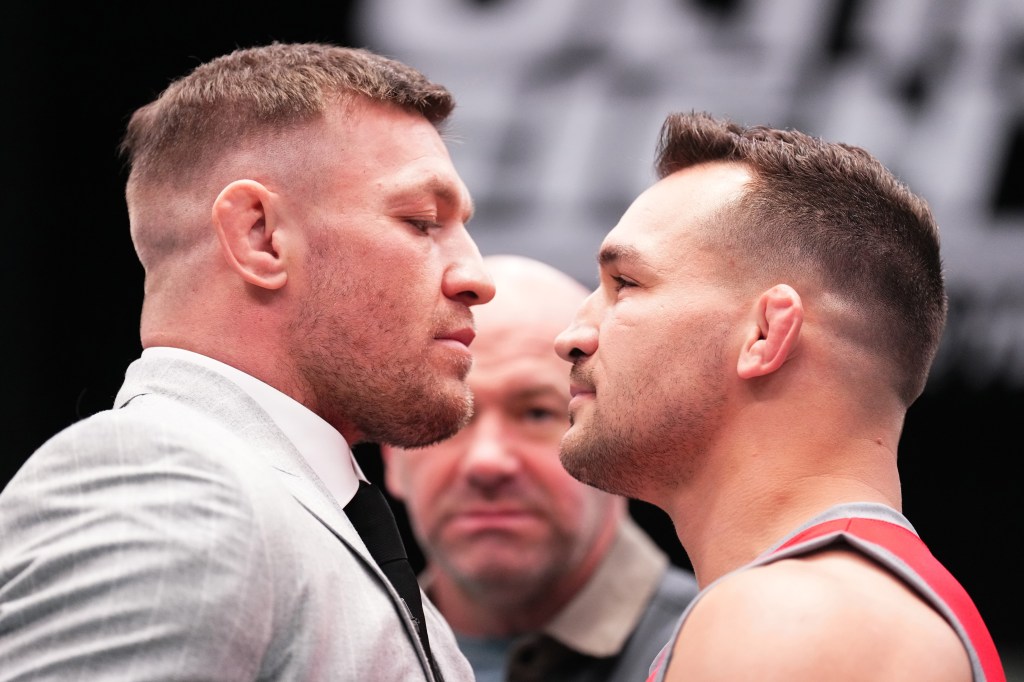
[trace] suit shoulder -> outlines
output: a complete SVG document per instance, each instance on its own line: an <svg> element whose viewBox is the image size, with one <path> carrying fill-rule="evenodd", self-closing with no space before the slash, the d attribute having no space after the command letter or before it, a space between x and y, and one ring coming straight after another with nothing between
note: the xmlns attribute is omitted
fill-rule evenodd
<svg viewBox="0 0 1024 682"><path fill-rule="evenodd" d="M234 514L222 518L243 521L257 513L247 491L259 484L252 463L253 454L242 438L197 411L170 404L154 409L120 409L103 411L74 423L51 437L28 458L0 494L0 509L8 520L34 514L39 518L55 518L80 510L102 510L113 517L129 514L128 510L177 509L179 514L199 513L211 507L233 507Z"/></svg>
<svg viewBox="0 0 1024 682"><path fill-rule="evenodd" d="M68 459L73 459L77 467L117 462L122 468L137 465L152 466L163 457L172 456L191 460L197 464L204 459L213 467L220 458L194 457L244 447L240 437L200 411L163 399L156 405L104 410L72 424L49 438L27 460L26 467L66 467Z"/></svg>

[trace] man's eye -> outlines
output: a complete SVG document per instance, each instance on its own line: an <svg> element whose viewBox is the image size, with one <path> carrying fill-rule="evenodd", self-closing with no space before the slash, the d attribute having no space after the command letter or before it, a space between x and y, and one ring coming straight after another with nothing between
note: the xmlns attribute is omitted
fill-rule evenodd
<svg viewBox="0 0 1024 682"><path fill-rule="evenodd" d="M525 417L530 421L542 421L554 419L559 419L561 415L547 408L530 408L525 411Z"/></svg>
<svg viewBox="0 0 1024 682"><path fill-rule="evenodd" d="M636 286L635 283L631 281L620 276L612 276L611 278L615 284L615 291L619 291L624 288Z"/></svg>
<svg viewBox="0 0 1024 682"><path fill-rule="evenodd" d="M541 443L557 443L568 428L568 409L553 409L546 407L527 407L519 412L517 419L518 433L523 436Z"/></svg>
<svg viewBox="0 0 1024 682"><path fill-rule="evenodd" d="M417 230L425 234L432 228L438 228L442 225L434 220L414 219L410 218L405 221Z"/></svg>

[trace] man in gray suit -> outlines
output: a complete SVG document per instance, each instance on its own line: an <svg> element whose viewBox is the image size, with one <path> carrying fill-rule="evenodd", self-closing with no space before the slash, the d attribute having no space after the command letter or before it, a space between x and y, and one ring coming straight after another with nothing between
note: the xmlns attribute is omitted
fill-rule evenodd
<svg viewBox="0 0 1024 682"><path fill-rule="evenodd" d="M113 408L79 422L44 443L0 494L0 680L472 680L472 673L443 618L429 601L399 596L345 510L363 478L349 446L365 439L414 448L455 434L470 415L472 398L465 383L474 333L471 306L489 301L495 291L465 226L473 206L438 131L454 106L450 93L410 67L368 52L322 44L276 44L233 52L198 67L132 116L122 147L131 166L126 194L133 241L146 274L141 326L142 356L130 366Z"/></svg>

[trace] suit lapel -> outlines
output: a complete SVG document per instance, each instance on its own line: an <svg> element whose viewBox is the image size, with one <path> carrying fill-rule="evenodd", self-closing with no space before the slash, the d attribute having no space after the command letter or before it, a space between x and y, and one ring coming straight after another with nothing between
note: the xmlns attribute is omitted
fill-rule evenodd
<svg viewBox="0 0 1024 682"><path fill-rule="evenodd" d="M276 464L271 464L280 482L303 507L366 562L372 565L382 581L386 582L382 572L380 572L354 527L334 499L312 472L300 472L285 469Z"/></svg>
<svg viewBox="0 0 1024 682"><path fill-rule="evenodd" d="M389 596L403 624L407 638L415 649L427 679L434 678L408 608L374 560L342 509L291 442L277 426L265 410L235 383L216 371L186 359L143 357L132 363L126 373L125 381L115 399L114 408L123 408L138 396L154 394L192 407L219 421L229 430L245 440L256 462L273 470L276 477L302 507L334 534L347 549L360 560Z"/></svg>
<svg viewBox="0 0 1024 682"><path fill-rule="evenodd" d="M266 411L238 386L222 375L201 365L176 358L151 358L143 357L132 363L126 373L126 379L115 399L115 408L125 407L136 397L147 394L155 394L189 405L222 422L226 428L239 435L252 445L251 451L262 464L272 469L277 478L303 508L333 533L376 577L398 608L409 636L420 650L415 627L401 598L375 562L353 526L338 503ZM425 653L419 650L425 666Z"/></svg>

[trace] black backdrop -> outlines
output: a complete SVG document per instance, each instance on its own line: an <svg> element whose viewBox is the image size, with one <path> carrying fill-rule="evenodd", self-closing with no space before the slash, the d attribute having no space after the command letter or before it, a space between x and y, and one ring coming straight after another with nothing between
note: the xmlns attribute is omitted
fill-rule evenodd
<svg viewBox="0 0 1024 682"><path fill-rule="evenodd" d="M43 5L7 7L0 35L4 69L2 183L4 332L2 416L8 447L0 475L2 485L33 450L58 429L110 405L126 366L140 352L137 329L143 279L129 240L122 190L125 174L115 150L126 117L175 78L202 61L237 47L279 40L321 40L358 45L348 20L354 4L342 2L319 14L296 13L294 6L232 11L214 4L192 7L177 3L147 9L141 4L69 11ZM1022 605L1022 487L1018 471L1022 449L1016 425L1024 411L1024 389L996 382L981 388L955 373L930 390L911 410L901 445L905 511L934 551L972 593L1003 652L1024 650L1024 629L1017 624ZM687 565L666 516L644 504L634 503L633 512L678 563ZM371 477L379 477L379 464L370 448L358 452Z"/></svg>

